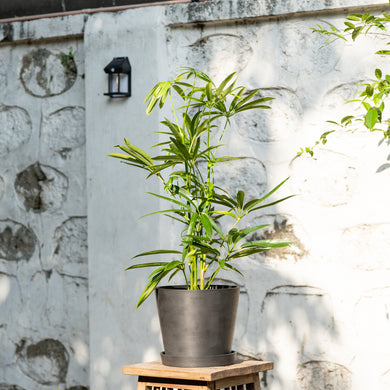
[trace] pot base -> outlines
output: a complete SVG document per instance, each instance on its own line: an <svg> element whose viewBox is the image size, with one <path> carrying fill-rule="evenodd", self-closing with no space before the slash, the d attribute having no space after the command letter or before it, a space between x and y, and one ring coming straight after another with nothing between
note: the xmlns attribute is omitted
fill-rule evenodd
<svg viewBox="0 0 390 390"><path fill-rule="evenodd" d="M234 351L229 352L231 353L220 355L208 356L196 357L174 356L166 355L165 352L161 352L161 356L162 364L167 366L182 367L204 367L221 366L225 366L233 364L236 362L236 357L237 353Z"/></svg>

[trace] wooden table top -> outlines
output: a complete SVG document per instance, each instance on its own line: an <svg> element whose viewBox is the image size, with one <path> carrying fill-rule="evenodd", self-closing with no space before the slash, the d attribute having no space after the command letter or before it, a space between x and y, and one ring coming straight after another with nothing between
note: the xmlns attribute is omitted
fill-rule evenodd
<svg viewBox="0 0 390 390"><path fill-rule="evenodd" d="M165 366L159 361L130 365L122 367L122 373L128 375L132 375L152 377L162 378L213 381L228 377L252 374L273 369L273 362L247 360L249 361L239 361L234 364L226 366L206 367L189 368Z"/></svg>

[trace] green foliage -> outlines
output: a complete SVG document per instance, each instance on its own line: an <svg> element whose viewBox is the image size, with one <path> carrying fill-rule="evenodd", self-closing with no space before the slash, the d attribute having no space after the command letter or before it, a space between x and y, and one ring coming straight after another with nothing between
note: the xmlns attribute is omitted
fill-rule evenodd
<svg viewBox="0 0 390 390"><path fill-rule="evenodd" d="M108 155L130 165L148 171L148 177L154 176L160 179L167 195L152 193L151 195L165 200L170 206L166 209L149 214L162 214L180 222L183 227L180 239L180 248L175 250L157 249L136 255L133 259L141 257L159 255L167 260L129 265L128 270L144 267L154 268L149 277L147 285L138 302L138 308L165 277L171 278L179 272L183 274L189 289L207 289L221 270L240 271L232 264L233 260L274 248L286 246L289 242L264 240L246 241L246 237L266 226L240 227L240 223L249 215L276 204L288 198L271 201L267 200L285 182L281 183L261 198L246 200L244 190L232 195L214 183L214 169L217 164L225 164L235 159L229 156L218 157L217 153L231 117L247 110L271 108L265 103L272 99L268 97L259 97L259 90L249 91L244 87L236 85L235 73L230 74L218 86L206 74L184 67L182 72L172 80L156 84L145 98L147 115L156 107L162 108L168 100L171 104L174 121L166 118L161 122L165 130L159 132L167 138L166 142L155 145L161 151L153 157L124 138L124 145L117 145L121 152ZM234 225L227 231L223 230L220 223L223 218L230 218ZM214 141L213 133L217 128L217 120L222 120L219 139ZM181 103L179 107L174 106L172 94L176 94Z"/></svg>
<svg viewBox="0 0 390 390"><path fill-rule="evenodd" d="M390 119L384 116L385 105L390 91L390 75L384 75L381 69L375 68L374 75L376 80L373 82L362 83L362 90L357 94L357 98L348 102L359 102L364 109L363 114L358 116L352 115L345 116L340 122L332 121L327 122L336 125L336 129L323 133L318 141L311 147L301 148L298 154L307 153L313 156L315 147L320 144L326 144L328 135L340 130L349 131L353 132L358 127L364 126L371 132L381 132L384 139L390 139ZM379 16L375 16L368 13L360 14L354 13L347 16L344 25L344 30L339 30L332 26L326 29L319 25L311 31L327 36L327 42L331 43L336 39L342 39L346 41L350 40L355 41L360 35L369 35L374 34L383 36L390 36L387 32L387 27L390 22L390 14L384 14ZM390 55L390 50L385 49L375 52L379 55ZM390 42L386 42L388 46Z"/></svg>
<svg viewBox="0 0 390 390"><path fill-rule="evenodd" d="M69 54L62 54L61 57L61 62L63 66L68 67L71 61L75 61L74 60L73 50L72 47L70 47L68 53Z"/></svg>

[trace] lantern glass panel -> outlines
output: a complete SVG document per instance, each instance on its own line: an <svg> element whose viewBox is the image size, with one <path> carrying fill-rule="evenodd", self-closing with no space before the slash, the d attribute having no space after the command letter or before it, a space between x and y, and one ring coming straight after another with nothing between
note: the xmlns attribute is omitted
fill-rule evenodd
<svg viewBox="0 0 390 390"><path fill-rule="evenodd" d="M122 73L113 73L115 74L110 74L110 92L113 93L127 93L129 92L128 79L128 74Z"/></svg>

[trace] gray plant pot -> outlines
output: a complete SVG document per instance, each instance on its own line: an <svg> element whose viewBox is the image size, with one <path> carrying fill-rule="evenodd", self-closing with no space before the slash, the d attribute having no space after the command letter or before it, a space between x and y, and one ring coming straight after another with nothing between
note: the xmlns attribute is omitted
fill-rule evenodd
<svg viewBox="0 0 390 390"><path fill-rule="evenodd" d="M232 346L240 288L236 286L223 286L219 285L210 290L187 290L186 286L177 286L159 287L156 291L157 306L163 340L164 350L161 355L163 365L182 367L199 367L225 365L234 364L236 353L232 350Z"/></svg>

